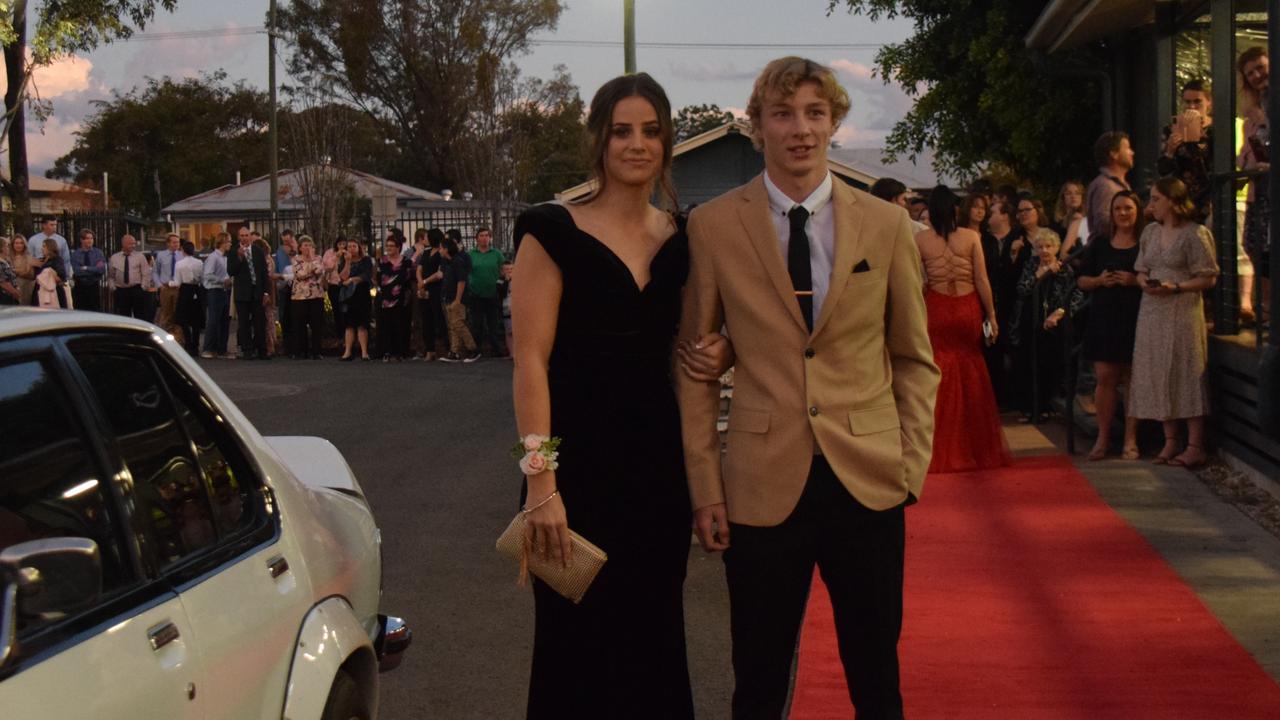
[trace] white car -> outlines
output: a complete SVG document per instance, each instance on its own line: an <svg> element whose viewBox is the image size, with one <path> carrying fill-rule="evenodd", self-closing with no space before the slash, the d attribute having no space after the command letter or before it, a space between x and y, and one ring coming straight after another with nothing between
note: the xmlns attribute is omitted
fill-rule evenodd
<svg viewBox="0 0 1280 720"><path fill-rule="evenodd" d="M381 536L358 484L342 455L324 439L304 437L264 438L171 337L148 323L97 313L4 308L0 313L0 717L18 719L142 720L287 718L291 720L375 718L378 710L378 671L396 666L411 637L404 621L380 615Z"/></svg>

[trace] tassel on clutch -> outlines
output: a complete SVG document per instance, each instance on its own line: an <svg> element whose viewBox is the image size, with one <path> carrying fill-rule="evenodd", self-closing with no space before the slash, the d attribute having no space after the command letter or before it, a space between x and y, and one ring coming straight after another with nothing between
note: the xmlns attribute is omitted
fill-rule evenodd
<svg viewBox="0 0 1280 720"><path fill-rule="evenodd" d="M496 543L496 549L502 554L520 562L522 581L531 573L561 595L576 604L580 602L608 558L605 552L575 532L570 531L572 547L572 563L567 569L552 559L544 561L541 557L526 555L524 542L526 520L524 512L518 512Z"/></svg>

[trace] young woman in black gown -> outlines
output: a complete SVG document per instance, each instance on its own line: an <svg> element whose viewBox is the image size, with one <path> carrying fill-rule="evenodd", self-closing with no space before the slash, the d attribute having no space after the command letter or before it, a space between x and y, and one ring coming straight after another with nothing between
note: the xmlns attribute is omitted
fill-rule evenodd
<svg viewBox="0 0 1280 720"><path fill-rule="evenodd" d="M657 184L675 207L669 176L673 139L670 104L660 86L644 73L611 80L595 94L588 117L596 191L585 201L571 205L544 204L528 209L516 222L517 259L511 301L515 347L514 404L520 437L560 437L558 469L528 473L522 498L527 519L526 551L570 564L570 528L603 549L610 557L578 606L534 579L535 637L527 713L529 718L660 718L674 720L693 717L684 635L682 593L690 541L691 513L683 461L680 423L671 380L673 344L688 265L687 239L678 218L649 204ZM686 360L693 373L715 377L727 360L727 342L715 335L701 355Z"/></svg>

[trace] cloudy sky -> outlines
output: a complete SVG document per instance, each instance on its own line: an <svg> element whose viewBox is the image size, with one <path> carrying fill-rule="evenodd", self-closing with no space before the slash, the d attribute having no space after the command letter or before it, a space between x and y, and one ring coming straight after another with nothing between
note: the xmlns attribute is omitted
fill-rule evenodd
<svg viewBox="0 0 1280 720"><path fill-rule="evenodd" d="M896 87L884 85L870 70L878 44L901 41L912 33L910 24L902 20L874 22L840 12L826 16L826 0L637 0L637 65L664 84L675 108L708 102L739 111L745 104L753 78L766 61L782 54L802 54L835 67L853 99L853 111L837 137L846 146L878 146L892 125L910 108L910 100ZM264 24L267 0L179 0L177 11L159 16L138 39L110 45L84 57L65 60L37 75L39 94L53 103L54 114L41 130L29 121L29 151L32 174L41 174L74 143L74 132L93 108L92 101L109 98L113 90L126 92L149 76L187 77L224 69L231 79L243 79L256 86L267 87L266 35L253 32ZM564 63L587 101L595 88L623 70L621 0L567 0L557 31L537 36L546 42L516 61L526 75L549 77L555 64ZM619 46L585 47L572 43L583 41L615 41ZM702 47L647 47L644 43L698 44ZM221 32L195 37L172 34L205 30ZM277 76L287 83L282 62Z"/></svg>

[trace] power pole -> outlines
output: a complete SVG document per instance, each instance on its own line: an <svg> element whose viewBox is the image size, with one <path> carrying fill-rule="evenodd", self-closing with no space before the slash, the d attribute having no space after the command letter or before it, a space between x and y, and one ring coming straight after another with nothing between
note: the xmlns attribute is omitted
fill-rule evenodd
<svg viewBox="0 0 1280 720"><path fill-rule="evenodd" d="M634 74L636 70L635 39L635 0L624 0L624 70L626 74Z"/></svg>
<svg viewBox="0 0 1280 720"><path fill-rule="evenodd" d="M277 0L270 0L270 7L268 37L269 73L269 94L270 98L269 117L270 159L270 173L269 188L270 196L269 237L278 243L277 223L278 207L278 133L276 67L276 34Z"/></svg>

